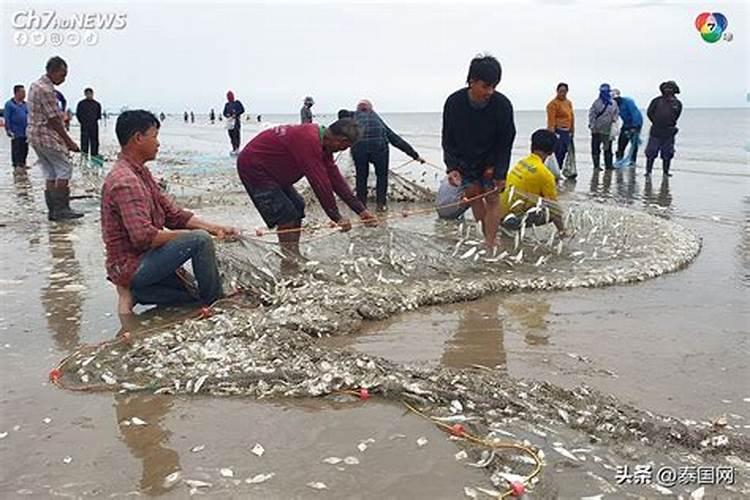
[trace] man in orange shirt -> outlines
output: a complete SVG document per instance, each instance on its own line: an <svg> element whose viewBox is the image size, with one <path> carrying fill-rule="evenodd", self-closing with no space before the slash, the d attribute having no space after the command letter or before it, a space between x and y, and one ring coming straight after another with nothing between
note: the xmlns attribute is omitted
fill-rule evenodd
<svg viewBox="0 0 750 500"><path fill-rule="evenodd" d="M562 82L557 85L557 95L548 104L546 108L547 114L547 128L556 134L558 138L554 154L561 169L574 133L574 114L572 102L567 99L568 85Z"/></svg>

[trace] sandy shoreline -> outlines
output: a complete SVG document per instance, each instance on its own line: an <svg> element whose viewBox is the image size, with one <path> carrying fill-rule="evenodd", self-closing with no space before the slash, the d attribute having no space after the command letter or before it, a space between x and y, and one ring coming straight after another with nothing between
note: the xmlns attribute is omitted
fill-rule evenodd
<svg viewBox="0 0 750 500"><path fill-rule="evenodd" d="M404 415L399 408L381 404L343 405L316 402L265 404L250 401L176 397L161 399L159 403L61 392L44 381L51 366L76 345L113 337L119 325L112 313L114 294L103 279L95 199L79 202L89 214L84 223L67 228L52 226L43 219L39 173L32 172L30 187L17 184L6 171L0 184L7 226L0 228L7 242L2 246L3 305L0 355L4 366L0 400L0 432L10 433L0 441L0 492L12 496L48 497L52 490L78 495L124 495L128 492L160 493L160 478L179 467L184 475L215 484L205 492L215 497L253 492L272 498L309 496L308 481L321 480L329 484L331 497L462 496L462 485L482 481L482 474L455 463L453 445L429 424ZM471 303L425 309L369 325L362 336L327 341L400 362L416 362L426 366L461 366L479 358L503 367L510 375L572 386L584 382L639 407L701 421L725 415L738 432L748 433L750 403L744 380L748 380L747 293L749 260L747 256L748 180L680 172L665 192L657 176L650 195L642 179L593 178L585 167L571 198L617 202L671 217L704 237L702 254L685 270L640 284L599 289L499 295ZM365 454L370 460L337 475L319 460L328 455L342 456L372 434L378 444ZM245 490L217 474L221 467L235 467L237 480L268 470L284 480ZM597 494L596 486L564 472L550 479L563 497ZM239 220L248 227L258 224L250 210L230 214L220 208L205 207L198 210L226 222ZM136 413L155 423L141 435L117 425L128 412ZM254 442L261 442L269 453L260 460L249 452ZM413 441L424 434L431 442L425 450L417 448ZM203 135L190 138L192 149L200 149ZM167 492L167 497L181 498L188 492L184 489ZM205 442L206 452L192 453L189 448ZM7 143L0 146L0 159L7 159ZM165 156L169 154L169 134L165 128ZM387 439L396 434L406 434L409 439ZM71 277L60 282L59 272Z"/></svg>

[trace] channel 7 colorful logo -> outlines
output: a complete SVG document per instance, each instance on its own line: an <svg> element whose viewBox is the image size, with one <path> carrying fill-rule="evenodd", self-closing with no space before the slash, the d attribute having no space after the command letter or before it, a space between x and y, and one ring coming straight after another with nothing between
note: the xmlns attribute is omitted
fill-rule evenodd
<svg viewBox="0 0 750 500"><path fill-rule="evenodd" d="M733 35L726 31L728 24L728 20L723 14L714 12L714 13L705 12L698 15L695 20L695 27L700 32L702 39L709 43L714 43L723 38L726 41L732 41Z"/></svg>

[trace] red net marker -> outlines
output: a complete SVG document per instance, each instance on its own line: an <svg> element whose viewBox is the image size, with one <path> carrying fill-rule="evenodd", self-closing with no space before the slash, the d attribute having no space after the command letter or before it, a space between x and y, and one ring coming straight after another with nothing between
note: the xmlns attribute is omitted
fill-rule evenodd
<svg viewBox="0 0 750 500"><path fill-rule="evenodd" d="M61 378L62 374L60 370L56 368L52 370L51 370L49 374L49 378L50 382L55 383Z"/></svg>
<svg viewBox="0 0 750 500"><path fill-rule="evenodd" d="M410 215L408 211L404 210L403 212L402 210L402 217L406 218L407 217Z"/></svg>
<svg viewBox="0 0 750 500"><path fill-rule="evenodd" d="M360 401L361 400L366 400L370 399L371 396L367 388L360 388L358 392Z"/></svg>
<svg viewBox="0 0 750 500"><path fill-rule="evenodd" d="M263 230L259 228L255 230L255 235L258 237L263 237L264 235L264 230Z"/></svg>
<svg viewBox="0 0 750 500"><path fill-rule="evenodd" d="M211 308L209 307L202 307L200 310L200 316L199 314L200 319L205 319L209 318L213 316L213 312Z"/></svg>
<svg viewBox="0 0 750 500"><path fill-rule="evenodd" d="M459 437L463 437L465 433L465 429L463 425L458 423L451 426L451 434L452 434Z"/></svg>
<svg viewBox="0 0 750 500"><path fill-rule="evenodd" d="M512 496L516 497L520 497L524 495L525 491L525 488L523 484L519 482L511 482L510 484L510 488Z"/></svg>
<svg viewBox="0 0 750 500"><path fill-rule="evenodd" d="M131 332L127 331L126 331L122 333L121 336L122 341L126 343L130 343L132 340L132 336Z"/></svg>

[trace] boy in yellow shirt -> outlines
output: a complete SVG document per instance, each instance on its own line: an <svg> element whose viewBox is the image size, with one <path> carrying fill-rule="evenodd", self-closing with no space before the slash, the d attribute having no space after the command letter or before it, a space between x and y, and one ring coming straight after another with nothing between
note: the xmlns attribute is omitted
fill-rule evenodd
<svg viewBox="0 0 750 500"><path fill-rule="evenodd" d="M540 129L533 133L531 140L531 154L517 163L507 174L505 188L500 195L500 210L501 224L505 229L518 230L523 223L527 226L536 225L542 225L550 222L554 223L559 232L564 233L564 226L562 218L562 210L556 202L557 198L556 180L554 176L544 164L547 157L554 153L556 145L558 139L554 133L546 129Z"/></svg>

